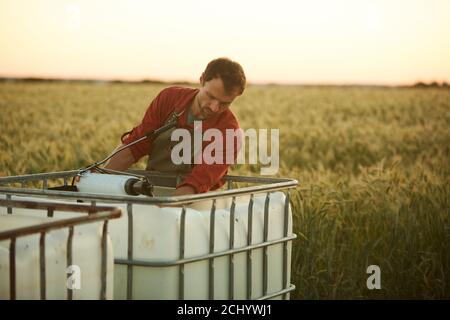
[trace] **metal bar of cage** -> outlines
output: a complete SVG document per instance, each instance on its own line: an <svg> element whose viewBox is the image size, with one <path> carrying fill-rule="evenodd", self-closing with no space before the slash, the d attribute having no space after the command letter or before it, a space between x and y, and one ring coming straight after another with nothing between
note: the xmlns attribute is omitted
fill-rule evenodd
<svg viewBox="0 0 450 320"><path fill-rule="evenodd" d="M10 254L9 258L10 262L10 299L15 301L16 297L16 255L15 251L16 247L16 239L15 237L11 237L10 244Z"/></svg>
<svg viewBox="0 0 450 320"><path fill-rule="evenodd" d="M252 243L252 239L253 211L253 204L254 198L253 194L251 194L249 202L248 213L248 217L247 238L247 248L250 248L247 252L247 300L251 299L252 293L252 248L251 250Z"/></svg>
<svg viewBox="0 0 450 320"><path fill-rule="evenodd" d="M46 233L41 231L40 236L40 246L39 250L40 262L40 296L41 300L46 300L46 271L45 250L45 239Z"/></svg>
<svg viewBox="0 0 450 320"><path fill-rule="evenodd" d="M226 256L243 252L247 252L251 250L258 249L268 246L279 244L288 241L294 240L298 237L294 234L293 235L279 239L266 242L266 243L253 244L253 245L240 248L236 248L232 250L228 250L217 252L210 254L188 258L176 260L160 262L151 262L143 260L134 259L134 260L121 259L119 258L114 260L118 264L139 266L158 267L165 267L178 266L183 264L187 264L220 257Z"/></svg>
<svg viewBox="0 0 450 320"><path fill-rule="evenodd" d="M255 300L265 300L277 297L278 296L283 296L295 290L295 286L293 285L291 285L287 287L286 288L274 293L269 295L263 296Z"/></svg>
<svg viewBox="0 0 450 320"><path fill-rule="evenodd" d="M33 174L29 174L14 176L0 177L0 184L11 183L15 183L23 181L25 182L40 181L47 179L57 179L72 178L76 176L79 171L77 170L67 170L69 171L52 172ZM245 176L227 175L223 177L224 181L238 182L261 183L271 184L272 183L292 181L296 181L297 180L286 178L273 178L263 177ZM179 175L170 174L157 172L153 171L137 170L131 170L131 168L128 172L135 174L145 175L151 177L162 177L166 179L175 179L179 178Z"/></svg>
<svg viewBox="0 0 450 320"><path fill-rule="evenodd" d="M9 207L8 205L7 210L7 214L12 214L12 207ZM11 200L11 194L7 194L6 197L7 200Z"/></svg>
<svg viewBox="0 0 450 320"><path fill-rule="evenodd" d="M215 239L215 214L216 206L216 202L215 198L212 202L212 204L210 214L210 227L209 236L210 240L209 245L209 252L210 254L214 254ZM211 258L209 258L209 299L212 300L214 299L214 272L215 264L214 256Z"/></svg>
<svg viewBox="0 0 450 320"><path fill-rule="evenodd" d="M74 227L72 226L70 227L69 228L69 233L67 243L67 266L68 268L73 265L72 264L73 254L72 252L73 248L73 243ZM67 300L72 300L73 298L73 292L69 287L67 290Z"/></svg>
<svg viewBox="0 0 450 320"><path fill-rule="evenodd" d="M128 232L128 252L127 259L115 259L115 264L127 265L127 299L132 299L133 266L160 267L179 266L179 298L184 300L184 268L187 263L209 260L209 298L214 299L214 259L223 256L229 256L229 281L228 294L230 299L234 299L234 257L236 253L247 252L247 299L251 299L253 295L252 290L252 259L253 250L263 248L263 296L257 299L271 298L279 296L286 300L288 294L296 287L288 282L288 258L289 248L288 243L295 239L297 235L288 233L289 201L289 189L295 188L298 184L297 180L281 178L227 176L223 177L227 184L227 189L222 191L216 191L200 194L172 197L137 198L132 196L117 196L50 190L44 189L40 190L3 187L4 184L21 182L42 181L44 188L48 187L48 180L63 178L66 184L67 179L76 175L78 171L68 171L0 178L0 193L4 193L10 198L12 194L27 195L35 195L91 201L93 207L97 201L127 202L129 223ZM174 261L156 262L141 261L133 259L133 227L132 204L152 204L175 205L183 206L180 222L180 250L179 259ZM185 239L186 209L184 205L212 199L210 227L210 235L209 254L196 257L185 258L184 254L185 246ZM231 198L232 202L230 209L230 237L229 250L214 253L214 228L215 220L214 216L216 199ZM268 223L270 193L276 191L286 191L286 198L284 209L284 223L283 230L284 238L268 241ZM247 246L239 249L234 249L234 212L236 197L250 195L248 214ZM282 290L268 295L268 247L279 243L283 244L283 259ZM263 234L264 242L259 244L252 244L253 206L254 194L266 193L266 199L264 209L264 229ZM139 170L128 170L131 172L143 174L149 177L155 177L180 180L179 175L164 174ZM261 185L232 189L233 182L264 184Z"/></svg>
<svg viewBox="0 0 450 320"><path fill-rule="evenodd" d="M106 299L106 260L107 220L121 217L121 209L109 206L100 206L94 207L82 204L67 204L18 200L10 200L0 199L0 206L14 208L41 209L57 211L87 212L87 216L63 219L41 224L18 228L6 231L0 232L0 241L6 240L10 239L10 300L16 300L16 242L17 238L36 234L40 234L39 247L39 262L40 296L41 300L46 299L46 280L45 241L46 234L53 230L65 228L69 228L69 235L67 245L68 248L72 248L73 226L99 221L104 221L104 225L102 239L102 274L101 279L102 283L100 295L102 299ZM67 251L68 263L72 263L72 249ZM71 299L72 295L67 297Z"/></svg>
<svg viewBox="0 0 450 320"><path fill-rule="evenodd" d="M62 198L68 198L84 200L104 200L120 202L131 202L135 204L156 204L179 205L207 200L229 198L233 196L240 196L266 192L270 191L285 190L290 188L294 188L298 185L298 181L293 179L279 178L246 177L240 176L225 176L223 180L227 181L249 183L263 183L263 185L259 185L234 189L215 191L205 193L181 196L137 198L133 196L117 196L64 191L43 189L39 190L35 189L30 189L7 187L2 186L2 185L24 181L28 182L33 181L44 181L47 186L47 179L57 179L67 177L74 177L79 171L67 171L63 172L48 173L6 177L0 177L0 193L11 194L11 193L20 194L35 195L52 196ZM167 179L178 177L173 175L164 175L142 170L129 170L134 173L138 172L150 177L164 177Z"/></svg>
<svg viewBox="0 0 450 320"><path fill-rule="evenodd" d="M233 250L234 248L234 241L235 213L236 197L232 196L232 202L230 210L230 239L229 250ZM234 301L234 253L231 253L229 259L229 299Z"/></svg>
<svg viewBox="0 0 450 320"><path fill-rule="evenodd" d="M132 203L128 203L127 205L128 223L128 241L127 256L129 260L133 260L133 239L134 235L133 216L133 210ZM132 266L127 266L127 300L132 300L133 280L133 270Z"/></svg>
<svg viewBox="0 0 450 320"><path fill-rule="evenodd" d="M186 208L184 205L182 208L180 220L180 237L179 250L180 248L179 256L179 260L183 260L185 255L185 239L186 217ZM180 264L179 267L179 299L182 300L184 299L184 277L185 273L184 270L185 264Z"/></svg>
<svg viewBox="0 0 450 320"><path fill-rule="evenodd" d="M101 252L102 256L101 261L101 287L100 300L106 300L107 281L106 276L107 278L107 240L108 224L108 220L104 220L103 225L102 231L101 248Z"/></svg>
<svg viewBox="0 0 450 320"><path fill-rule="evenodd" d="M264 247L263 248L263 294L266 295L268 294L268 247L266 246ZM268 231L269 225L268 227L269 221L268 223L269 215L269 211L270 193L267 193L264 209L264 214L263 235L263 241L264 243L268 241Z"/></svg>
<svg viewBox="0 0 450 320"><path fill-rule="evenodd" d="M285 288L289 285L288 276L288 255L289 251L288 242L284 242L283 245L283 270L282 287ZM284 237L288 236L289 213L290 199L290 195L289 190L287 190L286 195L284 209L284 220L283 233ZM283 299L287 299L288 297L287 293L283 295Z"/></svg>

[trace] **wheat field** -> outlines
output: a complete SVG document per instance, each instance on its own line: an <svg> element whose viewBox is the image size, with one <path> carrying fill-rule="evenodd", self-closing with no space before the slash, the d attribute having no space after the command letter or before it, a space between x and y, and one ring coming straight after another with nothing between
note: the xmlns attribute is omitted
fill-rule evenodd
<svg viewBox="0 0 450 320"><path fill-rule="evenodd" d="M292 282L298 287L292 295L293 299L331 299L400 298L425 299L450 298L450 90L435 88L335 87L330 86L249 86L244 94L232 106L243 128L278 128L280 132L280 176L299 179L300 185L291 195L294 218L294 231L298 236L293 245ZM165 85L147 84L103 84L62 82L50 83L0 82L0 176L25 174L76 169L102 159L118 144L120 135L138 124L150 102ZM379 265L381 270L381 290L369 290L366 285L368 265ZM231 169L231 174L259 175L258 165L239 165ZM136 166L142 168L146 165L142 160Z"/></svg>

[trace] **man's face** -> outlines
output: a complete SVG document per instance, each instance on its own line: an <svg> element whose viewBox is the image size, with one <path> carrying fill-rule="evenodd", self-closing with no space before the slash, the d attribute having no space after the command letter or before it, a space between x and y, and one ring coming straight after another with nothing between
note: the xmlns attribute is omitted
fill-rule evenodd
<svg viewBox="0 0 450 320"><path fill-rule="evenodd" d="M229 93L225 91L222 79L218 78L215 78L208 81L203 81L203 78L200 79L202 86L198 94L198 98L199 106L196 107L200 110L194 110L194 114L201 119L205 119L212 118L218 115L228 109L236 97L240 95L239 91L236 89Z"/></svg>

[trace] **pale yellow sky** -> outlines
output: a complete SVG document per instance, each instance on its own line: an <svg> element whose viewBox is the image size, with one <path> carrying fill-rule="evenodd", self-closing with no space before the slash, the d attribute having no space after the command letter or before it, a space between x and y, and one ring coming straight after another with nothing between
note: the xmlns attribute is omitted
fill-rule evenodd
<svg viewBox="0 0 450 320"><path fill-rule="evenodd" d="M281 83L350 83L373 84L407 84L419 81L450 81L450 0L321 0L295 1L279 0L267 1L231 0L223 1L201 0L158 1L142 0L0 0L0 76L19 76L138 80L145 79L180 80L196 81L209 60L221 56L228 56L242 64L249 80L254 83L276 82Z"/></svg>

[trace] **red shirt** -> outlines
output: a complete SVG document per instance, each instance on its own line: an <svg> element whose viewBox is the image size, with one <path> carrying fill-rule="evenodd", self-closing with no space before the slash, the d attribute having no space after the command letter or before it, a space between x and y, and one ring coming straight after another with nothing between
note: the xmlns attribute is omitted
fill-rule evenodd
<svg viewBox="0 0 450 320"><path fill-rule="evenodd" d="M132 132L124 139L123 143L129 143L143 136L149 131L157 128L163 125L174 111L178 113L184 110L187 110L179 118L177 127L184 128L194 128L187 124L188 109L199 90L195 89L178 87L170 87L161 91L151 103L146 112L140 124L133 128ZM193 187L197 193L201 193L220 188L225 182L221 179L227 172L229 165L225 162L226 153L223 153L223 164L214 163L210 164L203 163L199 164L193 164L192 170L178 187L189 185ZM239 149L237 138L234 139L234 146L233 150L226 145L225 130L230 129L239 130L239 124L237 119L231 110L227 109L216 117L210 118L202 121L202 131L212 128L216 128L222 132L223 140L223 145L225 152L233 152L233 159L236 160ZM152 141L147 139L129 148L136 161L144 156L148 155ZM203 150L211 142L207 141L202 143Z"/></svg>

